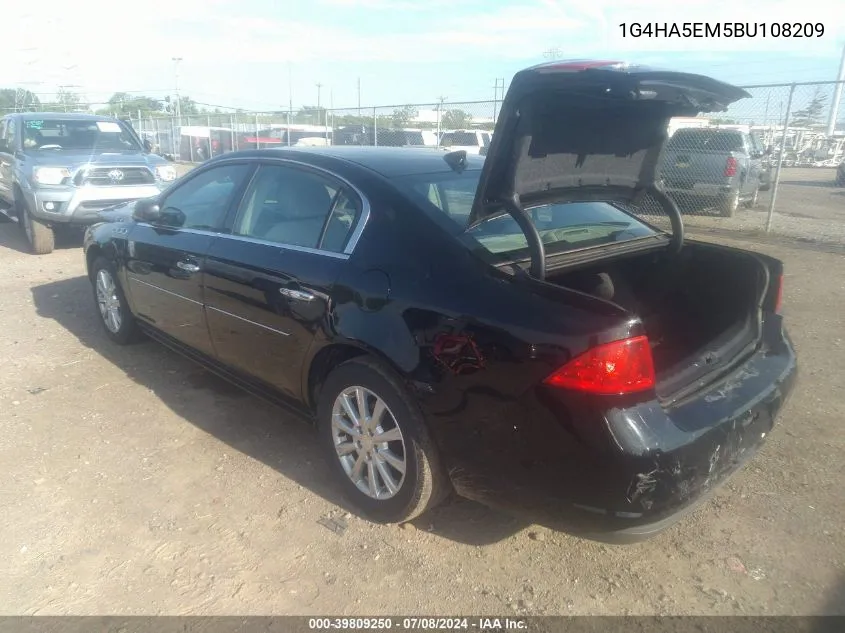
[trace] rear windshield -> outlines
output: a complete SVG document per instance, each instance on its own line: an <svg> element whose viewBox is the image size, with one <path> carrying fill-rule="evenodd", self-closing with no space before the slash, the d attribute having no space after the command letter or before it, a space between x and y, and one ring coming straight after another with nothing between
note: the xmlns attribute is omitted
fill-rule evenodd
<svg viewBox="0 0 845 633"><path fill-rule="evenodd" d="M743 149L742 137L740 133L717 130L697 129L682 129L676 131L669 140L667 147L674 150L705 151L739 151Z"/></svg>
<svg viewBox="0 0 845 633"><path fill-rule="evenodd" d="M445 133L442 138L441 145L446 146L478 146L477 134L470 132L452 132L450 133Z"/></svg>
<svg viewBox="0 0 845 633"><path fill-rule="evenodd" d="M23 142L26 149L41 149L59 152L66 151L129 151L136 152L142 150L137 141L120 122L107 120L65 119L29 119L24 121Z"/></svg>
<svg viewBox="0 0 845 633"><path fill-rule="evenodd" d="M468 231L467 226L480 172L467 170L460 174L443 173L408 176L396 179L395 183L439 224L473 250L492 263L508 262L529 257L528 244L525 236L512 216L504 215L486 220ZM544 243L548 254L560 253L617 242L621 242L658 235L658 231L612 204L601 202L567 202L536 206L528 209Z"/></svg>

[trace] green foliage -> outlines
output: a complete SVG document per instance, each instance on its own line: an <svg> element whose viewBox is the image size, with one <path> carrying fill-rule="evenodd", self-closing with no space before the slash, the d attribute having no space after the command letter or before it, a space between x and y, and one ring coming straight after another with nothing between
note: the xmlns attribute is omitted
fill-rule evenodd
<svg viewBox="0 0 845 633"><path fill-rule="evenodd" d="M797 127L807 127L818 124L823 122L824 113L826 112L827 93L820 86L815 89L814 94L806 108L796 111L793 116L790 125Z"/></svg>
<svg viewBox="0 0 845 633"><path fill-rule="evenodd" d="M470 126L472 119L472 115L464 110L458 109L450 109L443 114L441 122L442 127L448 129L462 129Z"/></svg>
<svg viewBox="0 0 845 633"><path fill-rule="evenodd" d="M12 88L4 88L0 90L0 114L16 111L39 111L42 107L41 103L37 96L28 90L19 90Z"/></svg>

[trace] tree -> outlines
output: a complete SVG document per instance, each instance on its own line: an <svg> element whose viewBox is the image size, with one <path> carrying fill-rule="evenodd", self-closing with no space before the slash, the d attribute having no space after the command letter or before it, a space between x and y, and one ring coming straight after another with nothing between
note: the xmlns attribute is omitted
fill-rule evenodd
<svg viewBox="0 0 845 633"><path fill-rule="evenodd" d="M0 114L17 111L38 111L42 107L40 101L36 95L28 90L8 88L0 89Z"/></svg>
<svg viewBox="0 0 845 633"><path fill-rule="evenodd" d="M136 117L140 111L141 117L149 117L163 114L163 105L161 101L147 96L133 96L124 92L117 92L112 95L108 102L108 106L99 111L103 114L113 114L119 116L125 116Z"/></svg>
<svg viewBox="0 0 845 633"><path fill-rule="evenodd" d="M419 115L418 110L412 106L405 106L401 108L394 109L392 119L392 125L397 128L403 128L408 127L409 123Z"/></svg>
<svg viewBox="0 0 845 633"><path fill-rule="evenodd" d="M450 109L443 114L441 122L442 127L446 128L459 129L468 127L471 122L472 118L471 114L465 111L458 109Z"/></svg>
<svg viewBox="0 0 845 633"><path fill-rule="evenodd" d="M294 116L293 122L318 125L323 125L326 120L326 109L321 106L303 106Z"/></svg>
<svg viewBox="0 0 845 633"><path fill-rule="evenodd" d="M806 108L795 112L791 121L791 125L798 127L807 127L818 124L823 122L823 114L826 109L827 93L823 91L822 87L817 87L812 98Z"/></svg>

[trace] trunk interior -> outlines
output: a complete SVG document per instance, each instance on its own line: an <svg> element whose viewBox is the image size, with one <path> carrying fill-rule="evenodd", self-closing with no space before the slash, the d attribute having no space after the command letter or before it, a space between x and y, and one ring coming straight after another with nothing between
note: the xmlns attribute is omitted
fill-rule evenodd
<svg viewBox="0 0 845 633"><path fill-rule="evenodd" d="M662 399L670 399L711 380L714 373L724 371L756 345L760 331L760 302L767 287L768 275L764 262L751 254L695 242L687 242L679 254L649 253L602 261L577 270L549 271L547 281L610 300L642 320L651 343L657 381L657 394Z"/></svg>

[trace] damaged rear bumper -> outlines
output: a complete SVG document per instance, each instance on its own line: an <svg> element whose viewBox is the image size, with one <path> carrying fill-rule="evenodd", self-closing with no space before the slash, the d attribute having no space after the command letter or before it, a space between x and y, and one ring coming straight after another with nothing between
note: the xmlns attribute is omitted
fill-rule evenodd
<svg viewBox="0 0 845 633"><path fill-rule="evenodd" d="M739 367L708 390L683 404L665 409L655 401L607 409L597 414L596 402L585 402L582 410L570 405L564 410L540 396L531 404L522 402L522 412L528 419L515 427L508 448L512 459L499 461L495 471L481 463L469 464L452 475L457 493L540 524L594 540L612 543L630 543L647 539L668 528L710 496L755 455L772 430L778 414L792 391L798 373L795 354L780 317L770 317L764 326L763 345Z"/></svg>

